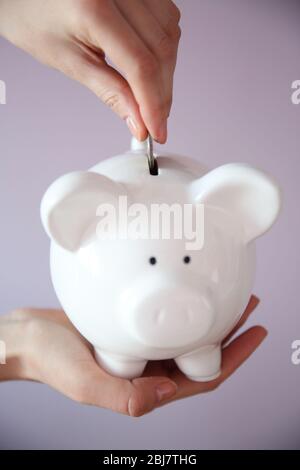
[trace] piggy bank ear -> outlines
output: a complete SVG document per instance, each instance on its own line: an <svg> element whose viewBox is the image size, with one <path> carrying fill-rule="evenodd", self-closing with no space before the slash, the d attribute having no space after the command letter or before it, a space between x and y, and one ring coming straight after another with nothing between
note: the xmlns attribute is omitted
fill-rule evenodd
<svg viewBox="0 0 300 470"><path fill-rule="evenodd" d="M96 219L96 213L97 209L101 203L113 203L121 193L119 184L104 176L93 172L74 172L63 176L56 180L48 189L43 197L41 204L41 216L43 225L49 237L62 247L70 251L74 251L79 248L83 236L87 229Z"/></svg>
<svg viewBox="0 0 300 470"><path fill-rule="evenodd" d="M237 219L241 222L244 228L245 238L245 244L253 240L269 229L275 221L279 213L281 200L280 191L278 185L268 176L261 171L241 163L234 163L221 166L209 172L202 177L191 184L191 190L193 199L198 202L221 208L235 215Z"/></svg>

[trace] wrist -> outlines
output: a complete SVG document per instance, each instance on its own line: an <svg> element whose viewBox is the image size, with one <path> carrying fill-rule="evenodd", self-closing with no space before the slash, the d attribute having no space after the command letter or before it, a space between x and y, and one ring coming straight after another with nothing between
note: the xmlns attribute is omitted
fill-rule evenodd
<svg viewBox="0 0 300 470"><path fill-rule="evenodd" d="M29 334L30 330L30 320L23 318L22 311L16 311L6 315L0 316L0 331L1 351L2 353L0 359L0 381L11 380L28 380L32 379L30 360L30 355L28 345L30 342Z"/></svg>

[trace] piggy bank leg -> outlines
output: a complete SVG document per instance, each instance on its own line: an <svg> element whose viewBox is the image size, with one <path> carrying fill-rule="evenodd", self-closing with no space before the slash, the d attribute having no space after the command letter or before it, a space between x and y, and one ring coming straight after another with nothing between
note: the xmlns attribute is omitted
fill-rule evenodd
<svg viewBox="0 0 300 470"><path fill-rule="evenodd" d="M216 378L220 375L221 369L221 349L220 345L212 345L210 346L202 347L196 351L177 357L175 361L178 367L190 380L202 382L206 382L212 380Z"/></svg>
<svg viewBox="0 0 300 470"><path fill-rule="evenodd" d="M110 353L95 348L95 357L99 365L106 371L112 375L122 378L127 379L132 379L141 376L146 365L147 361L139 359L131 358Z"/></svg>

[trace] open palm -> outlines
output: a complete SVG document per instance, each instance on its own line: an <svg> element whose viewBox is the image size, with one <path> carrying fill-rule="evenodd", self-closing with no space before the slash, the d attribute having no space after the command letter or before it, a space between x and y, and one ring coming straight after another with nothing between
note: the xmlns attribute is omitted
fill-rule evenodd
<svg viewBox="0 0 300 470"><path fill-rule="evenodd" d="M168 402L201 393L212 391L228 378L256 349L264 339L267 333L261 325L252 327L237 337L232 339L235 334L243 325L259 303L258 297L252 296L244 313L237 325L223 342L222 367L221 375L215 380L208 382L194 382L185 377L179 370L174 361L153 361L148 363L143 376L130 381L112 376L99 367L94 358L91 345L78 333L62 310L36 309L23 309L13 312L13 317L30 324L28 341L30 345L28 353L29 372L25 378L42 382L48 384L67 396L79 402L107 408L132 416L140 416Z"/></svg>

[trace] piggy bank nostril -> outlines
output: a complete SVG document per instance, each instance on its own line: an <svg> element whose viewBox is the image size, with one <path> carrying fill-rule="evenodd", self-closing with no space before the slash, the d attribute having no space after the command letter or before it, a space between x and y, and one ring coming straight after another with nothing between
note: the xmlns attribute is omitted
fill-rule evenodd
<svg viewBox="0 0 300 470"><path fill-rule="evenodd" d="M163 326L166 321L172 321L173 326L176 324L180 325L183 327L188 324L190 325L194 324L198 324L199 320L201 323L201 312L204 309L196 305L186 306L186 303L182 304L181 305L179 301L177 304L173 304L172 306L155 308L150 316L153 320L153 324L159 326Z"/></svg>

